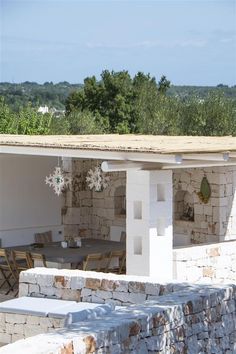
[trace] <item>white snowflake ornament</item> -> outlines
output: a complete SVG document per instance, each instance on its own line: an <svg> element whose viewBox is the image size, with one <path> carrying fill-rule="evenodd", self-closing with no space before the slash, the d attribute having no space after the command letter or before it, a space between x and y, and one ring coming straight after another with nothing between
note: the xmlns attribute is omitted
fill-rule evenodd
<svg viewBox="0 0 236 354"><path fill-rule="evenodd" d="M100 166L98 166L93 169L95 170L90 169L88 172L86 179L86 181L90 190L94 189L97 192L101 191L107 188L108 187L110 178L103 173Z"/></svg>
<svg viewBox="0 0 236 354"><path fill-rule="evenodd" d="M49 175L49 177L46 177L45 182L47 184L51 187L53 187L55 194L57 194L59 196L65 188L71 184L71 177L66 176L62 171L60 167L56 167L54 173Z"/></svg>

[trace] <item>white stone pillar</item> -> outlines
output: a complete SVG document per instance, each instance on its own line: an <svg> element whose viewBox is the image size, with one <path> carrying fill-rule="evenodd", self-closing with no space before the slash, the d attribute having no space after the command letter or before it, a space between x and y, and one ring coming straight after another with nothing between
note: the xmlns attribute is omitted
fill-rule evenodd
<svg viewBox="0 0 236 354"><path fill-rule="evenodd" d="M127 170L127 187L126 191L127 205L127 221L126 225L127 235L127 261L126 259L127 274L132 275L152 276L164 280L168 280L172 279L172 245L173 241L172 214L172 171L141 171Z"/></svg>

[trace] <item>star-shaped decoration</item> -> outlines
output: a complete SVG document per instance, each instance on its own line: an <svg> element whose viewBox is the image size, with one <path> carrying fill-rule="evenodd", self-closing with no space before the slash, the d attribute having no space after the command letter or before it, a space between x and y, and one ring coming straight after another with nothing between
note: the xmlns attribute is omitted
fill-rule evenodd
<svg viewBox="0 0 236 354"><path fill-rule="evenodd" d="M49 175L49 177L46 177L45 182L51 187L53 187L55 193L59 196L66 187L70 185L72 180L71 177L69 177L65 175L60 167L56 167L54 173Z"/></svg>
<svg viewBox="0 0 236 354"><path fill-rule="evenodd" d="M95 170L90 169L88 172L86 179L86 181L88 184L89 189L93 189L97 192L101 191L108 187L109 181L110 180L108 176L105 176L105 175L102 171L100 166L98 166L93 169Z"/></svg>

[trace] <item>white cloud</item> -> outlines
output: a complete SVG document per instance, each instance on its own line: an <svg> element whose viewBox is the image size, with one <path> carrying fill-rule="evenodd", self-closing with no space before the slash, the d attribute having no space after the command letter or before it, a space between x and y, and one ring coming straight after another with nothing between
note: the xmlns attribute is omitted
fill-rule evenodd
<svg viewBox="0 0 236 354"><path fill-rule="evenodd" d="M233 37L229 38L231 37L227 38L222 38L218 41L221 43L230 43L235 42L235 38L231 38Z"/></svg>
<svg viewBox="0 0 236 354"><path fill-rule="evenodd" d="M189 39L185 40L177 40L173 41L169 40L162 41L164 40L148 40L139 42L127 43L116 43L94 42L88 42L86 43L86 47L90 49L94 49L98 48L103 49L128 49L143 48L145 49L163 47L169 48L180 47L203 47L207 45L207 40L201 39Z"/></svg>

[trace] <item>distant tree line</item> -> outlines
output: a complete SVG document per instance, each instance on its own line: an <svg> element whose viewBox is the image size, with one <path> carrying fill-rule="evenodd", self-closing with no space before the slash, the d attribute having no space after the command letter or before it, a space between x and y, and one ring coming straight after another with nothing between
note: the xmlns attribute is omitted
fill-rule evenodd
<svg viewBox="0 0 236 354"><path fill-rule="evenodd" d="M61 83L56 85L71 88L66 98L64 92L62 101L65 106L66 112L64 116L56 118L49 114L43 115L37 112L34 104L28 102L17 109L13 109L3 94L0 103L0 133L23 134L95 134L114 133L125 134L129 133L142 134L187 135L236 135L236 89L221 84L212 90L207 88L203 95L199 95L197 91L191 91L191 95L183 92L188 92L187 87L182 90L182 94L170 93L173 88L164 75L157 83L155 78L140 72L132 78L127 71L111 72L106 70L102 72L101 79L97 80L94 76L86 78L83 85L71 87L69 83ZM47 88L55 86L50 82L43 85ZM31 86L38 85L33 83L26 83ZM32 90L28 90L28 95L32 94Z"/></svg>
<svg viewBox="0 0 236 354"><path fill-rule="evenodd" d="M49 108L64 109L66 99L69 93L75 89L79 89L82 85L78 84L71 84L65 81L55 84L51 82L46 82L41 85L34 82L29 82L27 81L19 84L7 83L0 83L0 96L4 97L5 101L13 111L18 112L22 107L26 106L30 102L31 106L34 107L45 106L46 104Z"/></svg>

